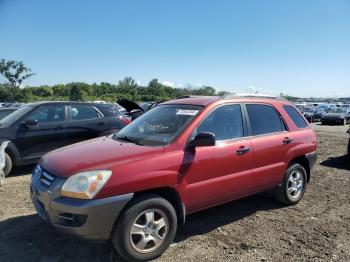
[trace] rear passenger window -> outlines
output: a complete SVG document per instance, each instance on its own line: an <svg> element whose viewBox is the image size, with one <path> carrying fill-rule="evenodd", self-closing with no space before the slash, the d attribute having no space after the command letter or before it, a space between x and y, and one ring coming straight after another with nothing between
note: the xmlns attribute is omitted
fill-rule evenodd
<svg viewBox="0 0 350 262"><path fill-rule="evenodd" d="M197 134L201 132L209 132L214 134L217 141L224 140L228 140L243 137L243 131L242 120L241 109L240 105L226 105L228 106L223 106L216 109L209 114L205 119L197 128L192 136L193 138Z"/></svg>
<svg viewBox="0 0 350 262"><path fill-rule="evenodd" d="M286 112L292 120L297 127L299 128L303 128L307 127L307 123L306 122L299 112L292 106L288 105L284 105L283 107Z"/></svg>
<svg viewBox="0 0 350 262"><path fill-rule="evenodd" d="M259 135L272 133L281 132L286 130L285 126L279 115L273 107L268 105L258 104L247 104L246 106L250 122L251 129L252 135Z"/></svg>
<svg viewBox="0 0 350 262"><path fill-rule="evenodd" d="M98 113L94 108L90 106L81 105L77 105L75 106L71 106L72 118L72 120L85 120L98 118Z"/></svg>

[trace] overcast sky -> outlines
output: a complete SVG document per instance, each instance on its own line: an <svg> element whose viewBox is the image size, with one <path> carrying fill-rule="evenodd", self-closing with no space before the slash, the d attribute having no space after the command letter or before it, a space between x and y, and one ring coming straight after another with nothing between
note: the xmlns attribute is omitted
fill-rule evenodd
<svg viewBox="0 0 350 262"><path fill-rule="evenodd" d="M189 1L143 0L114 1L22 0L0 0L0 58L24 61L37 75L25 83L29 85L53 84L80 81L91 83L104 81L114 83L128 75L142 84L146 84L154 77L168 85L183 86L187 84L198 85L210 85L220 90L235 92L246 92L249 87L275 94L282 92L298 96L350 96L350 1L295 0L285 1L251 0L245 1Z"/></svg>

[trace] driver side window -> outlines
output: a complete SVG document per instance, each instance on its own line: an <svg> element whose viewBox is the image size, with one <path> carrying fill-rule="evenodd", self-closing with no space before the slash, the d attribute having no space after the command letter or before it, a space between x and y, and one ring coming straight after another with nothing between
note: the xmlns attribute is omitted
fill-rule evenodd
<svg viewBox="0 0 350 262"><path fill-rule="evenodd" d="M203 132L209 132L214 134L217 141L221 141L235 139L243 137L243 127L241 109L241 105L228 105L226 106L222 106L216 109L209 114L199 125L195 130L191 137L195 137L198 133Z"/></svg>
<svg viewBox="0 0 350 262"><path fill-rule="evenodd" d="M63 105L59 105L55 106L42 106L38 108L33 112L29 115L27 119L30 119L37 120L38 123L43 123L60 122L65 120L65 106Z"/></svg>

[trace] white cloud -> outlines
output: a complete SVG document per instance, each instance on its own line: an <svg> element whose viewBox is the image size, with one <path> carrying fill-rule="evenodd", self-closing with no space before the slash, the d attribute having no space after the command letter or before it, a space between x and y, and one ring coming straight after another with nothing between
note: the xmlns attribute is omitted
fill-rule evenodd
<svg viewBox="0 0 350 262"><path fill-rule="evenodd" d="M162 84L166 86L173 87L174 87L174 83L170 81L162 81Z"/></svg>

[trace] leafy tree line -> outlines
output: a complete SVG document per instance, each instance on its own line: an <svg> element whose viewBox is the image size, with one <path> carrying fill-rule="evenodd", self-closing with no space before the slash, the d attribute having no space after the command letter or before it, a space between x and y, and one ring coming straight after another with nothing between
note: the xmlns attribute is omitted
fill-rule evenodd
<svg viewBox="0 0 350 262"><path fill-rule="evenodd" d="M198 88L187 87L185 88L175 88L163 85L156 79L151 80L146 87L138 85L134 79L130 77L126 77L117 84L113 84L105 82L89 84L80 82L76 82L64 84L59 84L51 86L45 85L20 88L16 88L12 87L8 84L0 84L0 101L17 102L28 102L48 100L60 100L85 101L104 100L110 102L115 102L119 99L129 99L137 101L160 101L167 100L186 95L207 95L205 96L222 95L226 92L217 92L213 87L205 86Z"/></svg>
<svg viewBox="0 0 350 262"><path fill-rule="evenodd" d="M120 99L128 99L138 101L162 101L171 99L182 96L191 95L202 95L209 96L218 95L220 96L228 93L224 91L218 92L212 87L208 86L203 86L199 88L194 88L190 86L183 88L174 88L162 84L156 79L152 80L145 86L138 85L133 78L127 77L115 84L105 82L89 84L81 82L75 82L64 84L59 84L51 86L45 85L20 88L24 81L34 75L32 71L29 67L25 66L23 62L10 60L0 59L0 74L5 81L0 86L0 102L30 102L48 100L92 101L97 100L104 100L108 102L115 102ZM291 96L281 93L280 95L292 101L300 100L300 98Z"/></svg>
<svg viewBox="0 0 350 262"><path fill-rule="evenodd" d="M5 80L3 84L0 84L0 101L5 102L29 102L45 100L63 100L80 101L103 100L110 102L115 102L119 99L129 99L139 101L159 101L166 100L185 95L209 95L207 96L217 95L216 90L209 86L205 86L198 88L173 88L162 84L156 79L151 80L147 86L139 86L133 78L127 77L115 84L111 84L106 82L90 84L80 82L76 82L65 84L59 84L51 86L43 85L43 86L19 88L25 80L34 75L31 69L25 66L23 62L1 59L0 62L0 74ZM225 94L225 91L217 94L219 95Z"/></svg>

